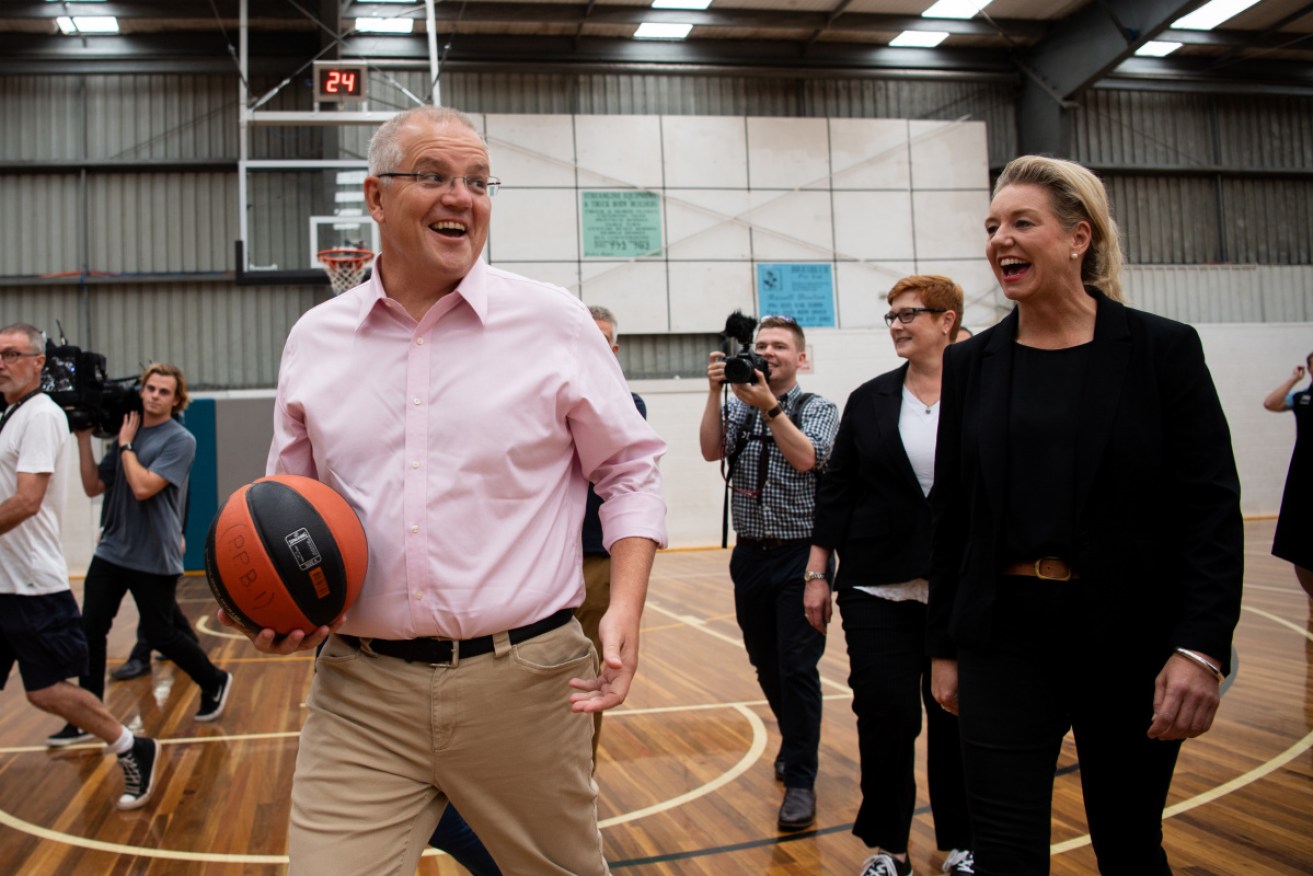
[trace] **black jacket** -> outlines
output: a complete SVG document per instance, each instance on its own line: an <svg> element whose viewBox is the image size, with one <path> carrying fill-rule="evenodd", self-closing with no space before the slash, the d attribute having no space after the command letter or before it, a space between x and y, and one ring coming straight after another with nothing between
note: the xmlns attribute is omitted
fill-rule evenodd
<svg viewBox="0 0 1313 876"><path fill-rule="evenodd" d="M1163 648L1185 647L1213 655L1229 671L1232 633L1239 617L1243 568L1243 536L1238 481L1228 428L1195 331L1189 326L1125 307L1092 290L1098 307L1088 373L1079 393L1075 556L1067 558L1081 576L1084 618L1114 646L1123 635ZM1042 489L1045 485L1007 483L1009 396L1018 315L1015 310L996 326L946 350L933 505L934 527L930 587L928 645L931 656L953 657L959 644L987 650L991 638L994 602L1001 562L1003 514L1009 489Z"/></svg>
<svg viewBox="0 0 1313 876"><path fill-rule="evenodd" d="M836 550L840 559L835 589L903 582L929 575L931 535L931 506L923 494L904 447L898 428L907 363L899 368L876 377L854 390L845 405L834 447L820 489L812 543Z"/></svg>

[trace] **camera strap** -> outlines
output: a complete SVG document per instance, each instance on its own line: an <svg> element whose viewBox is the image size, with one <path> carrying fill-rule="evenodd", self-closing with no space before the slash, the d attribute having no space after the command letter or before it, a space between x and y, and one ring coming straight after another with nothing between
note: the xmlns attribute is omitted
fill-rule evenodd
<svg viewBox="0 0 1313 876"><path fill-rule="evenodd" d="M763 501L764 488L769 472L769 451L774 442L768 427L758 411L754 416L765 431L764 435L749 434L746 438L736 439L734 449L729 455L725 479L725 490L722 514L722 549L727 547L729 526L729 509L731 484L739 457L750 440L760 440L762 445L759 455L756 487L753 492L759 504ZM801 418L802 412L815 393L801 392L790 406L788 417L798 429L802 431Z"/></svg>
<svg viewBox="0 0 1313 876"><path fill-rule="evenodd" d="M33 397L41 392L40 386L34 389L12 404L8 406L0 417L0 430L1 432L10 420L12 415L24 404Z"/></svg>

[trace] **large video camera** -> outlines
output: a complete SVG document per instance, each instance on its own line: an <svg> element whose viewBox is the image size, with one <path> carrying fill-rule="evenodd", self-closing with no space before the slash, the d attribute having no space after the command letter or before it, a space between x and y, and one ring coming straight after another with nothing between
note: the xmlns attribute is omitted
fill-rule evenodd
<svg viewBox="0 0 1313 876"><path fill-rule="evenodd" d="M723 335L722 349L726 356L724 378L726 383L751 384L756 382L756 371L760 371L768 384L770 379L770 370L769 363L753 349L754 331L758 321L736 309L727 319ZM734 342L738 343L739 349L734 353Z"/></svg>
<svg viewBox="0 0 1313 876"><path fill-rule="evenodd" d="M141 413L140 382L137 376L113 379L107 376L105 356L68 344L62 335L58 346L48 337L46 343L46 360L41 377L41 389L64 410L72 431L91 429L96 436L105 439L117 437L125 415L133 411Z"/></svg>

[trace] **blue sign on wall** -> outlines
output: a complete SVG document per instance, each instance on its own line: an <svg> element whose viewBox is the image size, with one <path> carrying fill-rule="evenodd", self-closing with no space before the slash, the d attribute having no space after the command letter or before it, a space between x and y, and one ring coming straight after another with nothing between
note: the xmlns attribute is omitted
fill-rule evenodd
<svg viewBox="0 0 1313 876"><path fill-rule="evenodd" d="M802 327L835 327L835 320L832 263L772 263L757 265L758 313L762 315L779 315L793 317Z"/></svg>

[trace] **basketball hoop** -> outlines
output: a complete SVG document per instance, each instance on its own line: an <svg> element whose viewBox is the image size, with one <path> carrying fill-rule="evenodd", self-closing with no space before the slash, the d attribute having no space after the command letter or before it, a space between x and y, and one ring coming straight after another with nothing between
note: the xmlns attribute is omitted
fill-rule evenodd
<svg viewBox="0 0 1313 876"><path fill-rule="evenodd" d="M366 268L374 258L374 253L368 249L346 248L333 248L318 251L317 257L327 274L334 294L341 294L362 282Z"/></svg>

